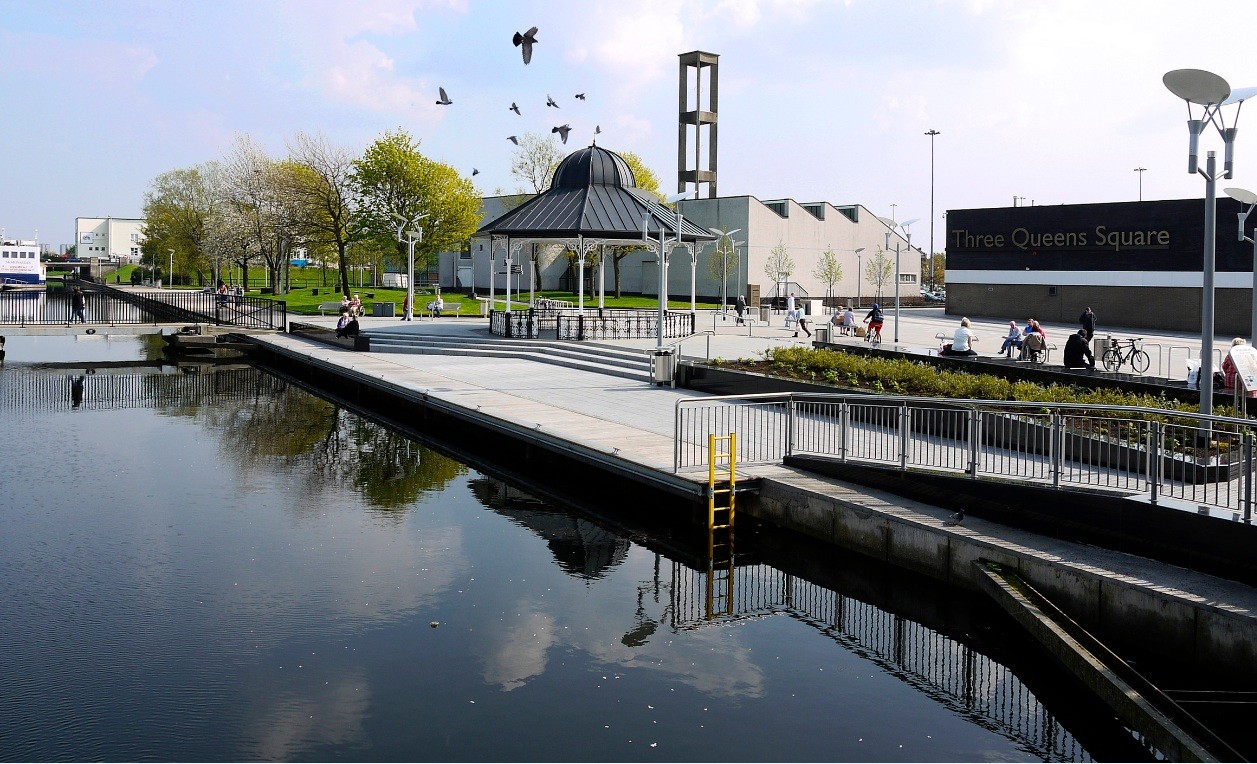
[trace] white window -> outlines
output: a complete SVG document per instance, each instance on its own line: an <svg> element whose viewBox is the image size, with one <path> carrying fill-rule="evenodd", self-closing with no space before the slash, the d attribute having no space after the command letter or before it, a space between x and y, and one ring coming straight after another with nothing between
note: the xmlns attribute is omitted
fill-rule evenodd
<svg viewBox="0 0 1257 764"><path fill-rule="evenodd" d="M133 246L130 250L130 254L134 257L139 255L139 249Z"/></svg>
<svg viewBox="0 0 1257 764"><path fill-rule="evenodd" d="M131 242L138 242L139 240L139 234L137 233L131 233L130 238Z"/></svg>
<svg viewBox="0 0 1257 764"><path fill-rule="evenodd" d="M900 283L916 283L917 279L916 274L908 273L900 273Z"/></svg>

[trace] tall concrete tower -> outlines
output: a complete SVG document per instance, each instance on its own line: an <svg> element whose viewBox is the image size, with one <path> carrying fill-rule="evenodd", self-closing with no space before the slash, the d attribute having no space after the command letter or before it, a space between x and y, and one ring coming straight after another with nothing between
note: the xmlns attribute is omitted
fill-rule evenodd
<svg viewBox="0 0 1257 764"><path fill-rule="evenodd" d="M695 184L696 197L702 197L701 184L707 184L707 198L716 198L717 191L718 55L699 51L679 54L679 114L678 137L678 192L685 192L689 183ZM693 129L693 165L687 168L688 146L691 125ZM692 107L689 100L690 91L689 78L692 69L694 77L694 99ZM708 69L706 109L704 107L703 69ZM704 169L703 153L704 135L706 135L707 158Z"/></svg>

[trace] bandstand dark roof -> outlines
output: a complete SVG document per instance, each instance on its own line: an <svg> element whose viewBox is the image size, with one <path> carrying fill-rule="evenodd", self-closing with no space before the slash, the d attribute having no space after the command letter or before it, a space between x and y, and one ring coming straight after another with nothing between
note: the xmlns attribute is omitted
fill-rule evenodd
<svg viewBox="0 0 1257 764"><path fill-rule="evenodd" d="M595 145L578 150L566 157L555 170L550 189L479 228L475 236L497 236L538 239L563 239L581 236L594 239L641 239L641 219L648 214L652 219L648 227L655 238L661 227L671 235L675 235L676 219L672 210L660 203L654 194L637 188L632 171L619 155ZM709 241L717 237L700 226L683 219L681 236L683 241Z"/></svg>

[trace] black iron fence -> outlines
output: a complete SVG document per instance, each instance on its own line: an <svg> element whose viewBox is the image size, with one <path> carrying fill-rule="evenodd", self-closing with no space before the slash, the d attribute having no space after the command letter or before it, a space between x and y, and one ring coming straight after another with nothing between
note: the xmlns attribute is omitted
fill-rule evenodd
<svg viewBox="0 0 1257 764"><path fill-rule="evenodd" d="M552 330L556 339L573 340L647 339L658 337L659 317L657 310L607 309L593 309L582 314L576 310L551 306L540 306L522 311L490 311L490 332L498 336L535 339ZM695 333L695 315L687 311L668 311L664 314L663 337L671 339L687 337Z"/></svg>
<svg viewBox="0 0 1257 764"><path fill-rule="evenodd" d="M85 303L83 322L92 325L126 325L174 322L203 323L258 329L283 329L286 323L286 302L243 296L220 296L210 292L186 290L165 290L135 291L84 281L79 283ZM75 322L71 290L0 290L0 324L17 326L67 324Z"/></svg>

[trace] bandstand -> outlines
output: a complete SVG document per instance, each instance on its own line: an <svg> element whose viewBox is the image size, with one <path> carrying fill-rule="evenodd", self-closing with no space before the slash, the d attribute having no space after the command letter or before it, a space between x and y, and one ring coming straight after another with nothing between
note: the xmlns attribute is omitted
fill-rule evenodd
<svg viewBox="0 0 1257 764"><path fill-rule="evenodd" d="M492 274L500 268L507 274L507 297L505 310L490 310L490 332L498 336L535 338L545 336L571 340L639 338L680 338L694 333L694 311L667 311L667 263L673 249L684 246L692 259L701 245L717 237L660 202L656 195L638 188L632 171L619 155L592 144L569 155L558 165L548 190L483 226L474 236L490 238L490 306L494 299ZM518 257L526 244L557 243L576 255L578 294L576 303L535 298L529 272L530 294L527 310L515 310L509 297L511 275L526 276ZM660 281L660 310L605 309L605 268L609 248L641 247L659 255ZM585 266L597 268L597 304L587 310L584 277Z"/></svg>

